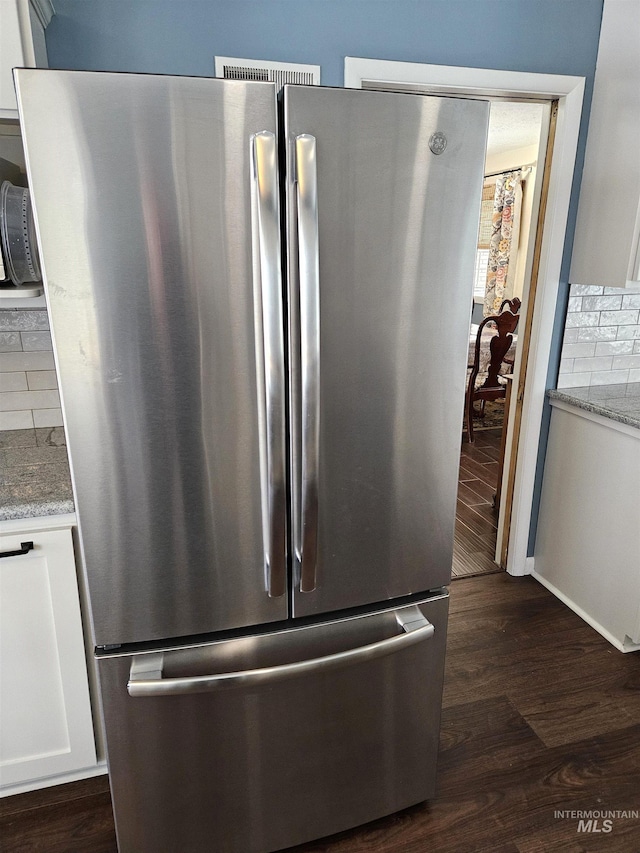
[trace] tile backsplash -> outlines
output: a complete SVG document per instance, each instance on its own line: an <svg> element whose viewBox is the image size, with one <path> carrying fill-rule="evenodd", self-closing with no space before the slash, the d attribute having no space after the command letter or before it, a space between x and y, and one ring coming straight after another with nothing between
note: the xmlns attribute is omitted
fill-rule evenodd
<svg viewBox="0 0 640 853"><path fill-rule="evenodd" d="M640 382L640 285L622 289L580 285L571 285L557 388L564 388ZM46 309L0 309L0 431L62 426L62 416Z"/></svg>
<svg viewBox="0 0 640 853"><path fill-rule="evenodd" d="M62 416L46 309L14 309L0 309L0 430L26 429L44 427L57 427L62 425Z"/></svg>
<svg viewBox="0 0 640 853"><path fill-rule="evenodd" d="M640 382L640 286L618 288L578 285L571 285L557 388L563 388L618 384L630 382Z"/></svg>

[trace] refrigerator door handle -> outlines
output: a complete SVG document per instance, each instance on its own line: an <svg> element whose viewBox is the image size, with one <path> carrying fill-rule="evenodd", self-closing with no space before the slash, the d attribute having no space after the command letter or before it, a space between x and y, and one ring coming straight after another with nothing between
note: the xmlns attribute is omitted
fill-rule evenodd
<svg viewBox="0 0 640 853"><path fill-rule="evenodd" d="M369 661L391 654L431 638L434 633L434 626L424 616L416 605L395 612L398 627L403 631L394 636L356 648L312 659L270 667L209 675L171 678L162 678L163 653L141 655L133 658L127 688L130 697L151 697L211 692L234 687L250 688L261 685L270 685L293 677L324 672L346 666Z"/></svg>
<svg viewBox="0 0 640 853"><path fill-rule="evenodd" d="M301 434L302 438L300 500L300 529L297 533L296 552L300 567L300 592L311 592L316 588L318 521L318 479L320 436L320 360L319 255L316 138L307 134L296 136L295 147L299 279L300 287L301 392Z"/></svg>
<svg viewBox="0 0 640 853"><path fill-rule="evenodd" d="M253 243L256 316L256 351L258 355L258 376L263 378L259 404L261 441L261 477L266 586L270 598L282 596L286 591L286 560L285 413L284 336L282 298L282 280L280 254L280 224L276 137L272 132L264 131L252 135L251 160Z"/></svg>

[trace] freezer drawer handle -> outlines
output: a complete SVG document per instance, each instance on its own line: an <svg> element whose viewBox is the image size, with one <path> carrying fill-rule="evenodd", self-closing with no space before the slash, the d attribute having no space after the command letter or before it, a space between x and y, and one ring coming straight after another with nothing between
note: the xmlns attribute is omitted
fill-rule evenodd
<svg viewBox="0 0 640 853"><path fill-rule="evenodd" d="M252 135L251 157L252 207L254 270L254 293L260 316L256 324L256 348L260 389L260 418L264 425L261 431L261 480L266 586L269 597L283 596L286 590L286 560L285 415L284 338L280 250L280 225L276 138L272 132L264 131Z"/></svg>
<svg viewBox="0 0 640 853"><path fill-rule="evenodd" d="M0 552L0 558L7 557L17 556L21 555L26 554L34 548L34 543L31 541L20 543L20 549L18 550Z"/></svg>
<svg viewBox="0 0 640 853"><path fill-rule="evenodd" d="M163 653L142 655L133 658L127 689L131 697L141 697L177 695L217 691L225 688L238 687L247 688L279 682L294 677L331 671L346 666L373 660L391 654L429 639L434 635L434 627L424 616L416 606L401 609L395 613L398 625L402 632L392 637L342 652L298 662L265 668L200 676L164 679L162 675Z"/></svg>
<svg viewBox="0 0 640 853"><path fill-rule="evenodd" d="M316 589L318 521L318 480L320 437L320 319L319 296L319 248L316 140L311 134L301 134L295 139L297 203L298 253L300 292L301 386L301 436L300 529L297 533L296 551L300 566L300 592L307 593Z"/></svg>

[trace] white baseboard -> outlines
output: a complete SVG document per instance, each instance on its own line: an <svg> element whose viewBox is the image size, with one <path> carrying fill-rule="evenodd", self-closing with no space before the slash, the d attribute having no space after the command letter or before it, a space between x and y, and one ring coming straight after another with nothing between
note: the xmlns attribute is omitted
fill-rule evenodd
<svg viewBox="0 0 640 853"><path fill-rule="evenodd" d="M0 798L42 789L58 785L81 780L105 774L108 772L106 761L101 761L94 766L78 771L73 772L30 781L5 787L0 789Z"/></svg>
<svg viewBox="0 0 640 853"><path fill-rule="evenodd" d="M634 643L628 638L623 642L616 638L611 633L592 617L545 578L539 574L532 568L530 574L554 595L601 635L619 651L625 653L635 651L640 649L640 644Z"/></svg>

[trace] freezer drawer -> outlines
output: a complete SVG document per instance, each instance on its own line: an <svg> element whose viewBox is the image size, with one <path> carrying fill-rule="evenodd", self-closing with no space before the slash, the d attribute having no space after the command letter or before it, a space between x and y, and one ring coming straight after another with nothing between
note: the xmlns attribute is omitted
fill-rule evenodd
<svg viewBox="0 0 640 853"><path fill-rule="evenodd" d="M434 794L448 606L446 593L418 605L285 631L188 648L102 658L98 660L107 730L108 759L120 853L266 853L349 828L427 799Z"/></svg>

